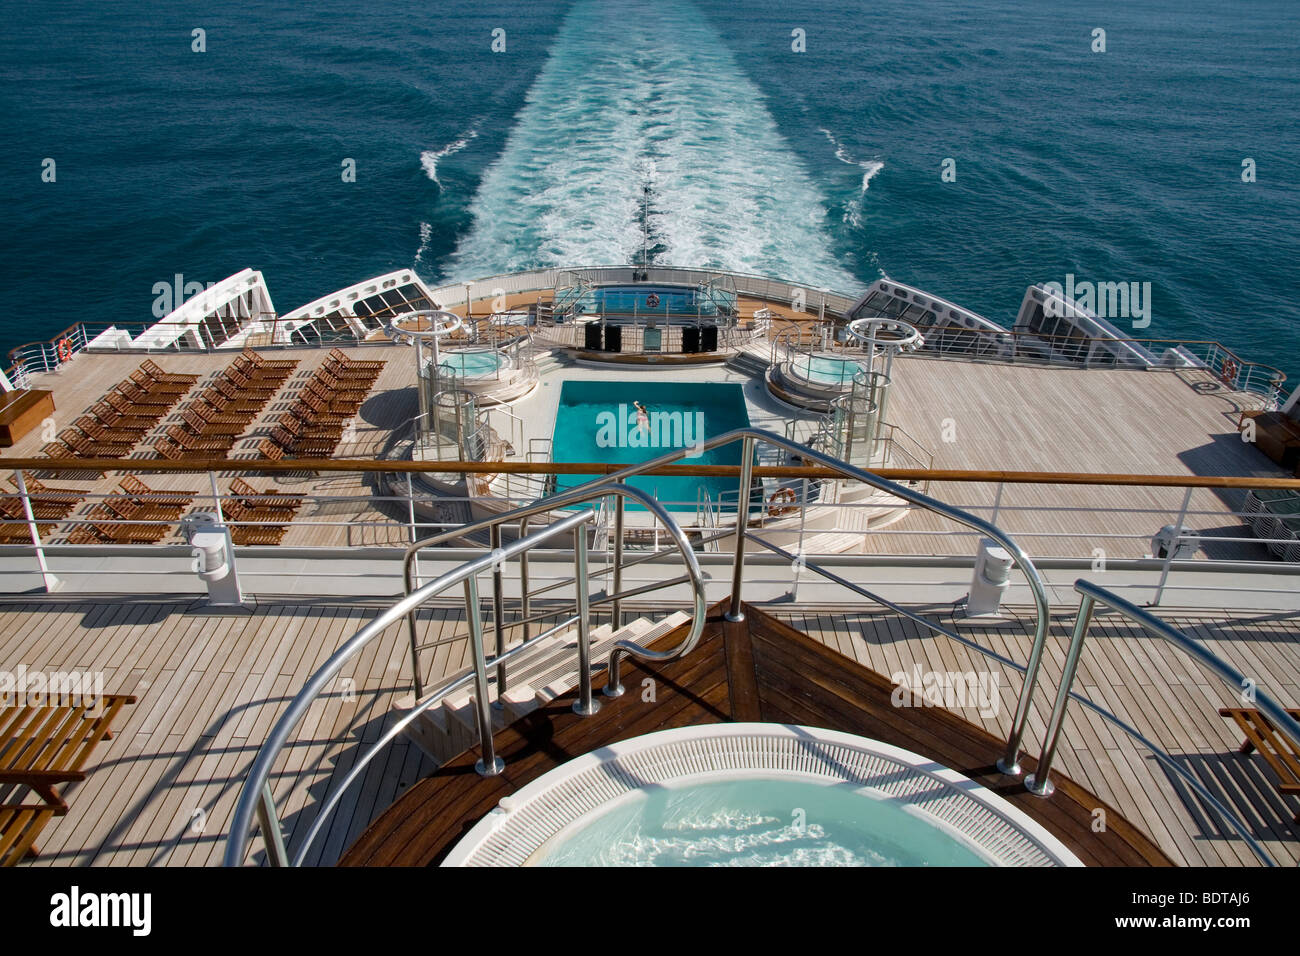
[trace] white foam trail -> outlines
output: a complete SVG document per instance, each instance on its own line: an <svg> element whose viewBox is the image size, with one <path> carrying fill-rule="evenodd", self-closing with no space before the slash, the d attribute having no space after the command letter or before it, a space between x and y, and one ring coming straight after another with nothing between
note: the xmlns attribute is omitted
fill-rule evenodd
<svg viewBox="0 0 1300 956"><path fill-rule="evenodd" d="M446 268L456 278L556 265L626 263L638 260L642 239L639 216L645 184L651 185L650 225L661 263L776 275L849 292L862 285L836 260L829 232L827 203L780 132L759 91L739 67L705 17L685 0L660 0L653 4L616 0L579 0L569 13L496 162L486 170L470 208L474 221Z"/></svg>
<svg viewBox="0 0 1300 956"><path fill-rule="evenodd" d="M422 258L428 248L429 243L432 237L432 225L428 222L420 222L420 243L414 258L413 266L417 266L421 264Z"/></svg>
<svg viewBox="0 0 1300 956"><path fill-rule="evenodd" d="M884 162L876 160L858 161L851 158L844 146L839 142L830 130L823 128L821 130L833 147L836 159L848 165L856 166L864 171L859 192L855 198L846 204L843 221L852 226L857 227L861 226L863 205L871 179L884 168Z"/></svg>
<svg viewBox="0 0 1300 956"><path fill-rule="evenodd" d="M437 173L439 160L455 153L466 147L471 141L477 137L477 131L471 128L459 138L439 150L426 150L421 153L421 164L428 178L438 185L440 190L445 188L439 179Z"/></svg>

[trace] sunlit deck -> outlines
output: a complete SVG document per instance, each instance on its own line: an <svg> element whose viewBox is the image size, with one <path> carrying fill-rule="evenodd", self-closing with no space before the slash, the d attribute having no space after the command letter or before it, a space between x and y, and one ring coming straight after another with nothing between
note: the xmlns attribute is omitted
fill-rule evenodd
<svg viewBox="0 0 1300 956"><path fill-rule="evenodd" d="M45 830L39 859L23 865L214 865L220 860L227 825L244 776L273 723L313 670L345 639L379 611L377 604L264 598L249 612L217 615L185 600L160 599L6 600L0 607L0 668L103 670L105 690L140 698L91 761L89 780L66 791L72 810ZM1238 731L1216 711L1237 701L1190 662L1126 625L1103 617L1093 628L1076 688L1153 738L1245 820L1274 857L1286 864L1300 862L1300 828L1292 823L1294 798L1279 798L1262 760L1237 754ZM1068 715L1058 767L1144 829L1174 862L1195 865L1250 865L1254 860L1240 840L1229 837L1146 752L1077 706ZM350 769L362 744L376 740L391 719L390 708L409 688L408 645L396 626L369 648L312 710L273 781L291 849L304 833L320 801ZM903 671L984 671L987 660L896 616L839 606L786 611L766 608L850 659L887 676ZM1166 619L1200 638L1288 706L1300 705L1300 630L1296 615L1182 613L1167 609ZM323 835L310 862L332 863L391 802L435 767L402 739L368 769ZM1057 608L1037 711L1029 726L1025 753L1036 755L1049 694L1059 677L1070 608ZM957 713L1000 737L1008 730L1020 678L993 664L1000 694L998 713L983 717L973 708ZM1023 663L1030 643L1025 614L983 634L980 641ZM468 643L460 639L426 656L428 681L468 666ZM460 609L427 611L422 626L429 639L465 633ZM284 773L304 773L307 785L290 791ZM949 625L948 609L914 607Z"/></svg>
<svg viewBox="0 0 1300 956"><path fill-rule="evenodd" d="M1250 398L1222 387L1204 372L1042 368L904 356L896 360L889 418L943 469L1285 477L1281 471L1236 435L1236 418ZM1035 555L1088 555L1100 547L1108 558L1140 557L1150 552L1149 538L1161 525L1174 523L1182 503L1182 489L1039 485L997 485L949 482L932 484L930 493L999 521ZM409 513L403 502L374 502L378 490L374 476L302 473L257 479L258 486L310 495L281 544L285 546L399 546L410 540ZM795 437L805 440L813 431L813 417L777 402L757 377L726 366L691 369L615 368L563 363L545 369L540 387L510 407L520 429L515 444L527 449L531 438L550 440L559 381L572 378L622 380L638 376L686 376L689 380L732 381L744 386L752 424L782 432L796 418ZM384 456L406 433L418 407L412 350L388 343L346 348L348 355L387 363L334 457L372 459ZM56 404L54 432L70 423L138 365L142 355L81 353L59 372L32 375L33 387L52 389ZM1204 557L1270 560L1264 547L1250 542L1214 541L1215 537L1250 537L1232 511L1240 509L1245 492L1195 490L1186 526L1202 532ZM951 535L942 519L918 511L880 533L864 534L851 550L863 553L969 555L975 550L970 537ZM298 370L235 445L232 457L257 458L256 446L326 354L324 348L266 349L267 356L299 360ZM155 356L163 369L202 376L191 397L234 358L234 354L185 352ZM132 459L154 457L152 439L178 420L176 410L106 479L53 477L48 484L110 494ZM207 475L159 475L148 479L156 488L195 490L194 510L213 510ZM37 455L50 430L38 430L5 451L5 457ZM63 543L73 526L65 523L52 530L47 543ZM491 495L519 494L518 486L497 482ZM219 491L227 492L230 476L218 476ZM852 515L845 511L842 528L853 531ZM88 502L71 516L82 518L94 502Z"/></svg>

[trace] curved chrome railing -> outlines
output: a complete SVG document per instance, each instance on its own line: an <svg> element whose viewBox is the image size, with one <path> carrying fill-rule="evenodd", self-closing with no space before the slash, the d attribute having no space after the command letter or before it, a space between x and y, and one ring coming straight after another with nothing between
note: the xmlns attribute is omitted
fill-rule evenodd
<svg viewBox="0 0 1300 956"><path fill-rule="evenodd" d="M747 525L752 506L755 445L760 440L801 456L806 464L823 466L843 478L859 481L981 532L1006 549L1025 577L1037 608L1035 636L1016 713L1000 768L1008 774L1019 774L1019 751L1045 644L1049 608L1042 580L1031 560L1007 533L981 518L764 429L742 428L709 439L699 448L679 448L647 461L626 467L546 499L415 542L407 550L403 568L408 595L348 640L312 677L276 725L250 771L233 820L225 858L227 865L239 865L246 850L254 813L258 814L272 863L288 863L268 782L273 763L307 708L347 661L385 628L403 616L407 617L417 695L413 711L384 735L377 747L389 741L420 713L473 678L476 684L481 749L480 773L500 772L492 747L491 719L487 711L487 677L478 607L477 574L494 571L494 609L499 609L500 569L512 556L524 556L538 543L594 520L594 511L589 508L523 537L529 518L610 495L618 498L617 529L622 529L622 501L632 499L652 513L666 529L688 567L685 579L693 589L695 614L686 638L675 648L655 652L632 641L620 641L611 649L605 694L616 697L620 692L619 663L626 656L668 661L689 653L697 644L705 622L705 594L698 561L684 533L657 499L622 483L624 479L667 466L688 455L741 441L741 473L734 530L735 552L728 620L743 620L742 589ZM419 651L414 612L431 597L457 582L465 583L475 670L421 701L419 682ZM490 552L414 589L413 563L422 549L486 529L493 536ZM589 642L586 638L586 530L575 531L581 694L574 710L595 712L590 696ZM498 615L496 664L501 677L504 664L545 635L505 651L501 619ZM613 594L604 599L615 602L645 588L621 593L622 535L616 532ZM518 521L522 535L509 545L500 545L501 526ZM344 783L349 786L360 771L355 767ZM331 810L339 798L335 795L322 811ZM314 824L308 834L312 840L321 827ZM367 764L376 751L373 747L362 759ZM303 860L306 848L300 848L294 862Z"/></svg>
<svg viewBox="0 0 1300 956"><path fill-rule="evenodd" d="M225 866L240 866L249 842L253 817L257 814L272 865L288 864L269 780L274 763L310 707L347 662L388 627L458 582L465 585L474 669L417 705L361 757L345 781L323 805L293 863L300 864L325 819L348 787L381 748L422 712L471 681L475 682L484 770L497 773L500 765L492 750L491 718L488 713L486 664L480 624L477 576L551 538L567 532L575 532L579 572L585 555L585 527L595 516L589 507L532 534L463 564L410 593L355 633L313 674L276 723L250 769L232 819L224 859ZM531 645L521 644L506 655L512 658Z"/></svg>
<svg viewBox="0 0 1300 956"><path fill-rule="evenodd" d="M685 457L739 441L743 443L738 501L752 501L752 471L755 443L760 440L800 456L806 464L823 466L843 478L859 481L982 533L1007 550L1025 577L1036 607L1034 639L1013 724L999 768L1012 776L1020 773L1018 758L1044 650L1050 611L1042 579L1033 563L1012 537L994 524L912 488L891 481L770 431L751 427L732 430L689 448L675 449L660 456L618 470L543 500L416 542L408 548L403 571L408 592L413 587L412 570L414 555L423 548L471 533L593 499L600 490L673 463ZM746 521L739 520L743 510L738 506L731 596L728 619L741 620L741 590L748 509L744 511ZM645 648L621 642L611 654L607 685L609 695L618 694L618 658L627 654L646 656ZM674 538L690 567L698 569L695 558L679 529ZM615 532L615 593L621 566L622 535ZM642 493L629 488L627 497L646 499ZM410 623L413 649L416 641L413 617ZM661 522L668 514L655 502ZM621 508L615 518L621 525Z"/></svg>
<svg viewBox="0 0 1300 956"><path fill-rule="evenodd" d="M421 550L485 530L490 531L492 548L500 548L500 527L519 521L521 537L526 532L529 520L535 516L613 495L617 497L613 594L605 599L614 604L615 624L619 624L619 603L626 595L621 592L623 501L631 498L652 514L665 528L687 567L687 576L694 595L694 612L691 627L683 641L671 651L653 652L631 642L618 641L612 649L606 689L607 696L617 696L621 691L618 679L618 657L630 654L649 660L670 660L688 653L696 646L705 622L706 605L702 573L696 556L685 534L666 509L654 498L644 492L621 483L620 478L642 466L632 467L536 502L416 541L407 547L403 565L404 584L408 595L414 591L414 561ZM413 672L413 686L417 699L422 693L420 675L417 625L413 609L407 616ZM523 618L529 620L526 551L521 557L521 587L523 596ZM494 618L498 659L506 652L502 618L498 612ZM493 579L494 610L502 605L502 582L498 572ZM498 668L499 689L505 689L506 673Z"/></svg>

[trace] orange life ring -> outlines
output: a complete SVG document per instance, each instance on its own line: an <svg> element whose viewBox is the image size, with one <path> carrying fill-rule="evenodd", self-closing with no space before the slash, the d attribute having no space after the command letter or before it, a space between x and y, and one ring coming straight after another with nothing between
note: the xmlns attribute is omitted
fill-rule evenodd
<svg viewBox="0 0 1300 956"><path fill-rule="evenodd" d="M1227 385L1233 385L1240 369L1239 364L1233 359L1229 358L1224 361L1220 375L1220 381Z"/></svg>
<svg viewBox="0 0 1300 956"><path fill-rule="evenodd" d="M789 487L783 487L778 489L768 498L768 514L772 517L778 517L796 511L797 496L794 489Z"/></svg>
<svg viewBox="0 0 1300 956"><path fill-rule="evenodd" d="M58 342L57 349L58 358L61 363L69 361L72 356L72 348L70 340L65 337Z"/></svg>
<svg viewBox="0 0 1300 956"><path fill-rule="evenodd" d="M660 300L657 294L652 292L647 296L646 303L647 307L651 309L655 309L660 305Z"/></svg>

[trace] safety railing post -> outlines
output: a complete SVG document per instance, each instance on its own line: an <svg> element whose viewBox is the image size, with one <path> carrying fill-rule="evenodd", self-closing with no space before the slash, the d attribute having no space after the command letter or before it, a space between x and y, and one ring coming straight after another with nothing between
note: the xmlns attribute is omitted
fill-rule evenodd
<svg viewBox="0 0 1300 956"><path fill-rule="evenodd" d="M1039 796L1049 796L1055 791L1049 775L1063 725L1065 714L1087 631L1093 615L1095 600L1087 594L1081 596L1080 604L1057 693L1049 718L1041 752L1034 773L1025 777L1025 788Z"/></svg>
<svg viewBox="0 0 1300 956"><path fill-rule="evenodd" d="M732 583L729 608L724 617L729 621L736 622L744 620L741 592L746 538L745 531L748 520L752 480L752 471L754 452L754 438L747 435L742 441L742 452L741 471L736 514L735 548Z"/></svg>
<svg viewBox="0 0 1300 956"><path fill-rule="evenodd" d="M573 529L574 541L574 559L577 614L579 674L579 697L573 704L573 711L582 716L592 716L600 710L600 704L592 697L588 554L586 525L579 525Z"/></svg>
<svg viewBox="0 0 1300 956"><path fill-rule="evenodd" d="M1173 536L1163 563L1161 576L1157 585L1154 596L1149 606L1159 606L1171 567L1181 539L1186 517L1190 504L1193 488L1189 487L1185 492L1182 504L1173 532Z"/></svg>
<svg viewBox="0 0 1300 956"><path fill-rule="evenodd" d="M506 651L506 636L503 618L504 614L503 571L502 561L495 561L492 570L493 602L493 619L495 635L495 653L498 660ZM497 663L497 679L496 698L493 705L496 709L501 709L504 705L502 698L507 689L506 664ZM490 547L495 556L501 547L501 529L499 524L494 524L490 530Z"/></svg>
<svg viewBox="0 0 1300 956"><path fill-rule="evenodd" d="M488 690L488 679L483 640L481 610L476 576L472 574L464 582L466 610L469 626L469 634L473 660L475 689L474 704L479 730L481 757L475 764L476 771L483 776L496 776L504 769L504 762L495 755L494 746L491 709Z"/></svg>
<svg viewBox="0 0 1300 956"><path fill-rule="evenodd" d="M620 495L615 495L615 502L614 539L612 581L611 585L614 595L622 593L622 582L624 543L624 511L625 507L624 498ZM612 603L612 612L613 626L615 631L619 630L623 625L622 612L622 602L621 598L616 597Z"/></svg>
<svg viewBox="0 0 1300 956"><path fill-rule="evenodd" d="M273 867L288 867L290 863L269 782L263 784L257 803L257 816L267 855L268 864Z"/></svg>
<svg viewBox="0 0 1300 956"><path fill-rule="evenodd" d="M15 470L16 483L22 503L24 514L27 520L37 563L44 587L47 593L55 590L60 583L58 578L50 572L33 509L23 470Z"/></svg>

